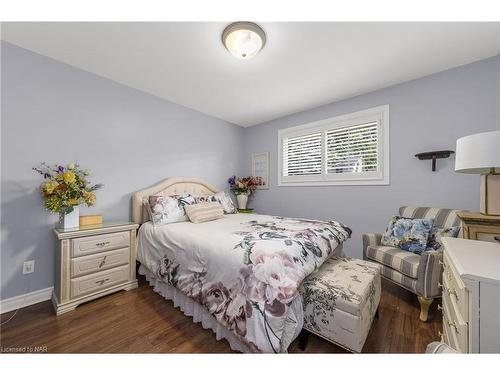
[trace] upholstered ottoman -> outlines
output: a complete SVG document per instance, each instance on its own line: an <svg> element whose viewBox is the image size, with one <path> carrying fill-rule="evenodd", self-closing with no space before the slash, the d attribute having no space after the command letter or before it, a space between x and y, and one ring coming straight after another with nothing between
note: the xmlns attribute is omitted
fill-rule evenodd
<svg viewBox="0 0 500 375"><path fill-rule="evenodd" d="M375 263L358 259L341 257L329 259L314 273L303 281L300 291L303 299L304 317L304 324L300 339L299 345L303 351L307 342L307 334L304 330L311 332L325 339L354 352L361 352L371 326L373 319L376 314L381 294L381 287L380 266Z"/></svg>

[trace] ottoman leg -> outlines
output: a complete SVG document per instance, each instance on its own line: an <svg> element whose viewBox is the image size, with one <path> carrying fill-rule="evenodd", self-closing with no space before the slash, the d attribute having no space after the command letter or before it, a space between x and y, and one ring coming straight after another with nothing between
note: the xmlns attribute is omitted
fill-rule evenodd
<svg viewBox="0 0 500 375"><path fill-rule="evenodd" d="M309 336L309 332L307 330L303 329L302 329L299 335L299 348L303 351L304 351L307 345Z"/></svg>
<svg viewBox="0 0 500 375"><path fill-rule="evenodd" d="M433 298L427 298L419 296L418 295L418 300L420 304L420 320L425 322L428 318L428 314L429 308L433 301Z"/></svg>

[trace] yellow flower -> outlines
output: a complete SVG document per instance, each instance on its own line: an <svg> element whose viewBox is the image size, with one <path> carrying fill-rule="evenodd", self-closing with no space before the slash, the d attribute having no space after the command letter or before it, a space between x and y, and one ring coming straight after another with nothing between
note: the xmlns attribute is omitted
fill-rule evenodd
<svg viewBox="0 0 500 375"><path fill-rule="evenodd" d="M52 194L55 189L58 185L58 183L53 181L47 181L49 182L45 183L42 189L45 193L50 194Z"/></svg>
<svg viewBox="0 0 500 375"><path fill-rule="evenodd" d="M86 191L83 192L83 197L88 206L92 206L95 205L96 201L96 197L94 193Z"/></svg>
<svg viewBox="0 0 500 375"><path fill-rule="evenodd" d="M73 205L78 205L78 200L73 198L74 199L69 199L68 202L69 204L75 206Z"/></svg>
<svg viewBox="0 0 500 375"><path fill-rule="evenodd" d="M64 182L68 184L73 183L74 183L76 178L74 173L70 171L66 171L68 172L64 172L62 176Z"/></svg>

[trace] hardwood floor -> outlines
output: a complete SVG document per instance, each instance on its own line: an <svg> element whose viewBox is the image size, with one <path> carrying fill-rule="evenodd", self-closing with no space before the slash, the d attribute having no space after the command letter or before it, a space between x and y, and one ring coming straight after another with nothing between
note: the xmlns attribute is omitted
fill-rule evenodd
<svg viewBox="0 0 500 375"><path fill-rule="evenodd" d="M141 278L137 289L127 292L119 292L80 306L74 311L58 317L54 314L50 300L21 309L14 318L0 328L0 345L4 353L12 347L28 347L53 353L231 353L231 349L225 340L217 341L212 331L203 329L199 323L195 324L168 301L154 292L150 286ZM419 310L416 296L384 280L382 286L383 290L379 311L379 318L375 319L363 350L366 353L422 353L429 342L439 340L438 333L441 328L441 316L437 311L435 301L431 307L429 322L424 323L419 320ZM343 353L347 352L335 345L315 336L311 335L305 353ZM288 349L292 353L304 353L300 350L297 338ZM1 322L7 321L13 312L1 314Z"/></svg>

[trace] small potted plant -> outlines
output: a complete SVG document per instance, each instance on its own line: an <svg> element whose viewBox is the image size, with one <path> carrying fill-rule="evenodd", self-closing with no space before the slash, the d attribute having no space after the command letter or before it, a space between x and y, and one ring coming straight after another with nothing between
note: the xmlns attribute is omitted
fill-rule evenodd
<svg viewBox="0 0 500 375"><path fill-rule="evenodd" d="M91 185L87 178L91 171L81 169L78 164L71 163L64 167L60 165L56 165L50 166L45 163L41 163L41 165L32 169L43 176L44 180L40 187L44 200L44 207L49 211L59 213L60 217L60 226L65 229L79 226L79 205L84 204L89 207L95 205L96 201L95 191L99 189L104 185L100 184Z"/></svg>
<svg viewBox="0 0 500 375"><path fill-rule="evenodd" d="M248 197L253 193L259 184L259 178L250 176L237 178L236 176L233 176L228 179L231 191L236 195L239 209L245 209L248 201Z"/></svg>

